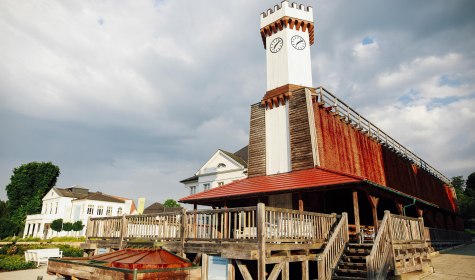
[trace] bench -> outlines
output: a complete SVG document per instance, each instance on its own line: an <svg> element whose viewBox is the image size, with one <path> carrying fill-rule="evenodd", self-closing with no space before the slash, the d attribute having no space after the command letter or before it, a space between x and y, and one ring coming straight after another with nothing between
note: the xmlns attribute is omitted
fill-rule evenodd
<svg viewBox="0 0 475 280"><path fill-rule="evenodd" d="M62 258L62 253L64 253L58 249L60 248L49 248L47 249L35 249L27 250L25 253L25 260L26 262L31 261L36 262L38 267L42 264L47 264L49 258Z"/></svg>

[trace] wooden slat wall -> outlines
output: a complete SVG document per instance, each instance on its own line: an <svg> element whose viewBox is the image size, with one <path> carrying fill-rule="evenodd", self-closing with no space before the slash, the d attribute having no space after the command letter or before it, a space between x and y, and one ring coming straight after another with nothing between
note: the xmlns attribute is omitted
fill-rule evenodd
<svg viewBox="0 0 475 280"><path fill-rule="evenodd" d="M314 166L311 137L309 123L305 90L304 88L293 92L289 102L289 121L290 141L291 159L292 171L293 171L311 168Z"/></svg>
<svg viewBox="0 0 475 280"><path fill-rule="evenodd" d="M249 145L248 177L250 177L266 175L266 156L265 133L265 108L260 104L255 104L251 106L250 128Z"/></svg>

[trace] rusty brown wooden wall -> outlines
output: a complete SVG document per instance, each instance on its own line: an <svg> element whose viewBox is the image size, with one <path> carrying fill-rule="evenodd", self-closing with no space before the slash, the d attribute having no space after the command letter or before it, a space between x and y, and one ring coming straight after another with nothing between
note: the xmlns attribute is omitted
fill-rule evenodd
<svg viewBox="0 0 475 280"><path fill-rule="evenodd" d="M249 144L248 175L249 177L260 176L266 175L266 153L265 130L265 107L260 104L255 104L251 106L250 127Z"/></svg>
<svg viewBox="0 0 475 280"><path fill-rule="evenodd" d="M364 177L378 184L396 189L435 204L448 210L456 211L456 205L452 194L443 182L423 169L417 168L407 160L377 142L316 103L314 103L314 110L320 166L326 168Z"/></svg>

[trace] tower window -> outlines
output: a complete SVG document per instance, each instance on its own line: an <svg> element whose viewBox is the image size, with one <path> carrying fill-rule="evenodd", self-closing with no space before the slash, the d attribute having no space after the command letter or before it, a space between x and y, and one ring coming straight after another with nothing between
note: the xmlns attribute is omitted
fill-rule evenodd
<svg viewBox="0 0 475 280"><path fill-rule="evenodd" d="M219 163L217 167L218 168L223 168L227 166L223 163Z"/></svg>

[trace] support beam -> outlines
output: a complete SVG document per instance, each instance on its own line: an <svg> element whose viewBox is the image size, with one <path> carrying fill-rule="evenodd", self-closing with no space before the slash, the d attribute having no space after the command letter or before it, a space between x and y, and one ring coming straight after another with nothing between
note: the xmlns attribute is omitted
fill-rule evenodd
<svg viewBox="0 0 475 280"><path fill-rule="evenodd" d="M203 253L201 259L202 263L201 264L201 280L207 280L208 278L208 271L209 261L209 257L208 255Z"/></svg>
<svg viewBox="0 0 475 280"><path fill-rule="evenodd" d="M227 280L235 280L235 270L234 266L232 262L232 259L228 259L227 264Z"/></svg>
<svg viewBox="0 0 475 280"><path fill-rule="evenodd" d="M279 262L281 263L276 263L274 267L267 280L277 280L277 279L281 272L284 265L284 262Z"/></svg>
<svg viewBox="0 0 475 280"><path fill-rule="evenodd" d="M236 263L239 270L244 280L252 280L252 277L248 270L246 265L241 262L240 260L236 260ZM265 280L265 275L263 279L264 280Z"/></svg>
<svg viewBox="0 0 475 280"><path fill-rule="evenodd" d="M378 223L377 208L379 200L379 198L368 194L366 194L371 207L373 219L373 224L375 229L375 233L377 233L378 227Z"/></svg>
<svg viewBox="0 0 475 280"><path fill-rule="evenodd" d="M266 280L266 252L265 247L266 237L265 212L265 204L261 203L258 203L257 210L257 230L258 252L258 280Z"/></svg>
<svg viewBox="0 0 475 280"><path fill-rule="evenodd" d="M282 270L282 275L281 279L284 280L288 280L290 279L290 275L289 262L285 262L283 267Z"/></svg>
<svg viewBox="0 0 475 280"><path fill-rule="evenodd" d="M399 215L403 215L403 204L398 202L396 202L396 207L398 211L398 213Z"/></svg>
<svg viewBox="0 0 475 280"><path fill-rule="evenodd" d="M298 195L299 199L299 211L303 212L304 210L304 205L302 197L302 193L300 191Z"/></svg>
<svg viewBox="0 0 475 280"><path fill-rule="evenodd" d="M354 218L356 229L356 233L359 234L360 232L360 220L359 209L358 198L358 194L356 190L353 190L353 194L352 192L353 198Z"/></svg>
<svg viewBox="0 0 475 280"><path fill-rule="evenodd" d="M303 261L301 265L302 269L302 280L309 280L309 262L310 261L307 260Z"/></svg>

